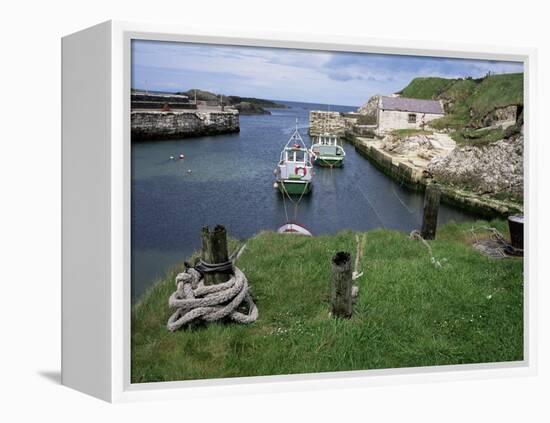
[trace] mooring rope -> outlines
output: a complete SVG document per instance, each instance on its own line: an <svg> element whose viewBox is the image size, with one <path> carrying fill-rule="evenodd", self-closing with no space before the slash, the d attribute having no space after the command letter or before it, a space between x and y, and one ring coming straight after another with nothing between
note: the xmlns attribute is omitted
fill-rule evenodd
<svg viewBox="0 0 550 423"><path fill-rule="evenodd" d="M203 274L208 273L230 273L233 269L233 261L229 260L225 262L212 264L213 263L208 263L200 259L198 264L194 266L196 270Z"/></svg>
<svg viewBox="0 0 550 423"><path fill-rule="evenodd" d="M392 184L392 190L391 190L394 195L395 196L402 206L404 208L408 211L409 214L417 216L417 212L413 211L408 207L407 207L403 201L399 196L395 190L395 187L393 183Z"/></svg>
<svg viewBox="0 0 550 423"><path fill-rule="evenodd" d="M353 273L352 274L352 279L355 280L359 278L363 275L363 272L359 272L360 257L361 258L363 254L363 252L364 246L366 238L366 234L362 234L361 239L360 241L359 236L357 233L355 237L356 243L356 253Z"/></svg>
<svg viewBox="0 0 550 423"><path fill-rule="evenodd" d="M473 225L470 231L475 240L474 246L486 255L493 257L497 257L503 258L511 256L523 256L523 250L515 247L508 242L502 234L495 227L484 226L474 227ZM483 242L478 239L475 232L480 230L484 230L490 233L495 245L493 246L484 245Z"/></svg>
<svg viewBox="0 0 550 423"><path fill-rule="evenodd" d="M306 189L302 190L302 192L298 200L292 200L292 199L285 186L284 183L281 182L282 187L283 191L283 203L284 207L285 215L287 222L285 223L291 223L289 220L287 211L286 206L285 195L287 196L289 200L294 206L294 222L298 221L297 220L297 216L298 206L302 199L305 193Z"/></svg>
<svg viewBox="0 0 550 423"><path fill-rule="evenodd" d="M357 181L357 179L356 178L355 183L356 187L365 199L374 213L380 223L383 228L385 228L385 226L380 216L374 206L371 202L368 197L364 192Z"/></svg>
<svg viewBox="0 0 550 423"><path fill-rule="evenodd" d="M175 280L176 284L176 291L169 297L169 307L177 310L169 318L167 324L168 330L174 331L194 321L201 320L208 322L218 321L224 318L228 318L238 323L247 324L256 321L258 317L258 309L249 292L249 287L247 279L243 272L237 267L232 265L233 269L233 274L227 282L211 285L205 285L203 275L195 268L187 268L184 272L177 275ZM233 256L235 261L244 250L245 244ZM210 265L223 267L226 263ZM249 309L247 313L240 310L245 308Z"/></svg>
<svg viewBox="0 0 550 423"><path fill-rule="evenodd" d="M428 252L430 256L430 260L433 265L440 268L442 267L442 263L446 262L447 260L446 258L440 259L442 260L437 260L433 254L432 248L428 242L422 237L420 231L416 230L412 230L409 235L409 239L414 240L420 240L428 250Z"/></svg>

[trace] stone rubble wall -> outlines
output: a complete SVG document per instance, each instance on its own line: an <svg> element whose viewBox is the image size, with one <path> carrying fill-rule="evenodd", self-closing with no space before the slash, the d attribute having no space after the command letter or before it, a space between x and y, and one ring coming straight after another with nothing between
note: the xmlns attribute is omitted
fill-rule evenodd
<svg viewBox="0 0 550 423"><path fill-rule="evenodd" d="M175 111L168 112L154 111L135 111L131 112L131 131L132 141L166 139L221 134L226 133L239 132L240 128L239 119L239 112L232 110L223 112Z"/></svg>

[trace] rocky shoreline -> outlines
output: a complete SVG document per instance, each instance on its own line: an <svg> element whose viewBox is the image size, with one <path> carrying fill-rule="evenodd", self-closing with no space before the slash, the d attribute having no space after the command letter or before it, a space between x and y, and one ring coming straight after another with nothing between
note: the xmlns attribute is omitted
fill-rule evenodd
<svg viewBox="0 0 550 423"><path fill-rule="evenodd" d="M481 195L503 195L520 200L523 200L523 188L524 184L523 169L523 135L517 135L482 147L466 146L456 148L446 157L436 158L428 164L427 170L433 178L439 182L452 186L459 186Z"/></svg>
<svg viewBox="0 0 550 423"><path fill-rule="evenodd" d="M486 151L485 154L477 152L471 153L481 158L478 164L472 164L462 158L464 147L455 149L451 153L439 156L435 151L436 157L430 158L412 157L385 150L386 144L383 140L379 139L358 137L348 134L346 139L353 144L358 152L365 157L386 175L413 190L423 191L429 182L436 181L441 188L441 200L446 203L455 207L463 209L487 218L500 217L506 217L513 214L523 214L523 203L507 198L497 199L496 193L462 186L461 180L456 180L456 174L465 174L453 171L453 167L470 166L472 171L471 175L486 175L488 180L493 179L500 182L508 180L506 176L500 176L510 170L509 160L497 161L489 159L486 154L494 154L494 151ZM499 163L504 163L503 168L509 169L502 172L497 171ZM518 186L518 190L523 191L523 178ZM485 167L485 171L480 173L477 165ZM510 148L507 141L503 141L506 150ZM519 167L514 167L514 172L520 172ZM523 139L514 141L522 145ZM487 164L488 160L493 163L492 167ZM432 175L431 171L435 171L437 176ZM470 146L467 151L472 151ZM499 145L495 148L503 148Z"/></svg>

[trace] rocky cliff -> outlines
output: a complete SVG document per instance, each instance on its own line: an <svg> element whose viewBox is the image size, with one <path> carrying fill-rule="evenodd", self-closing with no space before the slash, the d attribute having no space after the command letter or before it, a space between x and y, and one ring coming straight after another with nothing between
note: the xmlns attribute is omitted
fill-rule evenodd
<svg viewBox="0 0 550 423"><path fill-rule="evenodd" d="M376 116L380 96L378 95L374 95L364 104L358 108L357 112L364 115Z"/></svg>
<svg viewBox="0 0 550 423"><path fill-rule="evenodd" d="M179 138L208 135L236 132L240 131L239 120L239 113L236 111L214 112L184 111L172 111L168 112L156 111L133 111L131 114L131 133L132 141L165 139L172 138Z"/></svg>

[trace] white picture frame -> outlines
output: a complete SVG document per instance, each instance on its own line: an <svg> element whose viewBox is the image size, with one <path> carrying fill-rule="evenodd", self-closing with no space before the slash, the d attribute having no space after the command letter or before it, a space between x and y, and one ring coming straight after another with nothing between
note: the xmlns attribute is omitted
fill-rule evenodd
<svg viewBox="0 0 550 423"><path fill-rule="evenodd" d="M110 402L214 395L306 390L373 385L380 385L534 375L537 368L536 345L536 259L535 254L537 217L536 200L536 142L531 135L536 76L536 51L532 49L395 40L279 33L229 32L213 29L110 21L64 37L62 41L62 320L62 384ZM526 244L524 298L524 360L518 362L462 365L274 376L136 384L130 384L130 64L130 44L132 39L158 40L245 46L255 46L478 59L519 61L524 63L525 175L525 240Z"/></svg>

